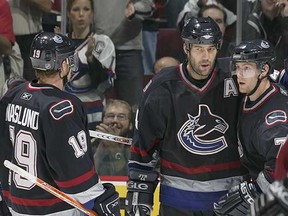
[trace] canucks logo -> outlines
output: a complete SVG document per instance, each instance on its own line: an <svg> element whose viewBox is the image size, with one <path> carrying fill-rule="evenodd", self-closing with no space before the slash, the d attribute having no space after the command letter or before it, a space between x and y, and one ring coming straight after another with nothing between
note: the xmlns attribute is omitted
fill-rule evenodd
<svg viewBox="0 0 288 216"><path fill-rule="evenodd" d="M227 130L229 126L224 119L219 116L212 114L208 106L206 105L199 105L199 111L197 116L193 116L188 113L188 119L183 125L180 129L177 134L179 141L185 149L192 153L199 155L209 155L214 154L221 151L227 147L227 143L224 135Z"/></svg>

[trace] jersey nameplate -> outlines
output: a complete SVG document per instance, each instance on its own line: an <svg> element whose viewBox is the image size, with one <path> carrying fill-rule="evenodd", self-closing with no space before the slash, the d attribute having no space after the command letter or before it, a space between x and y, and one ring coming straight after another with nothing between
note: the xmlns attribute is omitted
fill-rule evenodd
<svg viewBox="0 0 288 216"><path fill-rule="evenodd" d="M15 123L23 126L28 127L34 130L37 130L38 128L39 114L40 113L33 110L27 108L23 108L22 106L14 104L8 104L7 108L6 109L6 121Z"/></svg>

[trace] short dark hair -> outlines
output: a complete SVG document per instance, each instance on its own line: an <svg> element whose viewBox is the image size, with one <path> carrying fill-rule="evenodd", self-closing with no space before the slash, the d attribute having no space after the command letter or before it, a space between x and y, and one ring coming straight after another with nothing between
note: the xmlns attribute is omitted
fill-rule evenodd
<svg viewBox="0 0 288 216"><path fill-rule="evenodd" d="M212 5L205 5L202 7L200 9L198 13L198 17L203 17L203 14L206 10L211 9L217 9L223 13L224 17L224 22L226 26L227 22L226 24L227 19L227 15L224 9L214 4L210 4Z"/></svg>

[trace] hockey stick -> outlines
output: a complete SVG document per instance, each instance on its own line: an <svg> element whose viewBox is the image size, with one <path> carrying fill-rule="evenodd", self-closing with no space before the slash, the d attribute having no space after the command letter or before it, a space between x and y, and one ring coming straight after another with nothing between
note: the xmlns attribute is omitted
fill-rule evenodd
<svg viewBox="0 0 288 216"><path fill-rule="evenodd" d="M99 215L95 212L91 210L86 209L82 204L73 198L49 184L40 179L21 168L19 167L7 160L4 161L4 166L13 171L17 173L21 176L26 178L26 179L40 187L46 191L52 194L58 198L62 200L81 211L84 213L89 216L97 216Z"/></svg>
<svg viewBox="0 0 288 216"><path fill-rule="evenodd" d="M131 145L132 143L132 139L130 138L123 137L115 135L105 133L97 131L89 130L89 133L91 137L102 139L115 142L120 143L127 145Z"/></svg>

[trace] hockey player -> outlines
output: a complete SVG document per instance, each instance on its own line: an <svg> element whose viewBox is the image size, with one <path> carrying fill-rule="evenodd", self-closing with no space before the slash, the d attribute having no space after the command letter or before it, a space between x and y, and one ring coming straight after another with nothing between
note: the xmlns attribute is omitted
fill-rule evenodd
<svg viewBox="0 0 288 216"><path fill-rule="evenodd" d="M241 167L240 159L237 148L237 139L236 132L238 107L240 107L240 99L235 80L231 79L229 73L225 73L215 64L217 53L221 45L222 34L216 22L209 17L193 18L187 20L184 25L182 35L184 41L183 48L188 60L178 66L166 68L152 79L144 89L144 94L139 107L131 149L131 156L129 162L129 179L127 185L128 191L126 199L126 208L129 215L135 215L138 210L141 215L150 215L153 202L153 194L158 182L158 165L159 163L161 180L160 189L160 215L187 216L201 215L208 216L213 215L213 204L233 186L237 185L243 181L242 177L247 171Z"/></svg>
<svg viewBox="0 0 288 216"><path fill-rule="evenodd" d="M60 216L83 215L83 213L37 186L33 183L4 167L3 160L9 160L19 166L82 203L88 209L92 209L100 215L120 215L118 194L112 184L102 184L99 179L94 169L87 123L87 117L81 101L76 97L63 91L64 85L71 77L71 71L77 69L75 49L71 40L65 36L48 32L44 32L37 35L32 42L30 56L32 65L36 72L37 80L21 84L8 91L0 102L0 143L1 147L0 156L0 178L3 188L3 194L12 215L62 215Z"/></svg>
<svg viewBox="0 0 288 216"><path fill-rule="evenodd" d="M288 152L288 138L280 151L276 161L276 166L275 177L276 181L271 184L267 192L260 195L251 206L251 216L281 216L288 215L288 156L287 158Z"/></svg>
<svg viewBox="0 0 288 216"><path fill-rule="evenodd" d="M239 114L238 135L239 152L242 164L249 170L249 176L248 180L233 188L215 204L215 213L218 215L236 215L234 216L246 215L250 205L261 192L266 192L270 184L274 181L275 175L275 163L280 147L285 142L288 130L288 94L286 90L270 82L269 75L274 70L273 65L276 57L274 48L271 43L263 39L244 41L237 46L232 57L232 64L234 65L240 92L246 94L243 100Z"/></svg>
<svg viewBox="0 0 288 216"><path fill-rule="evenodd" d="M275 178L277 180L281 180L288 176L288 130L287 132L287 136L285 144L282 146L276 161Z"/></svg>

